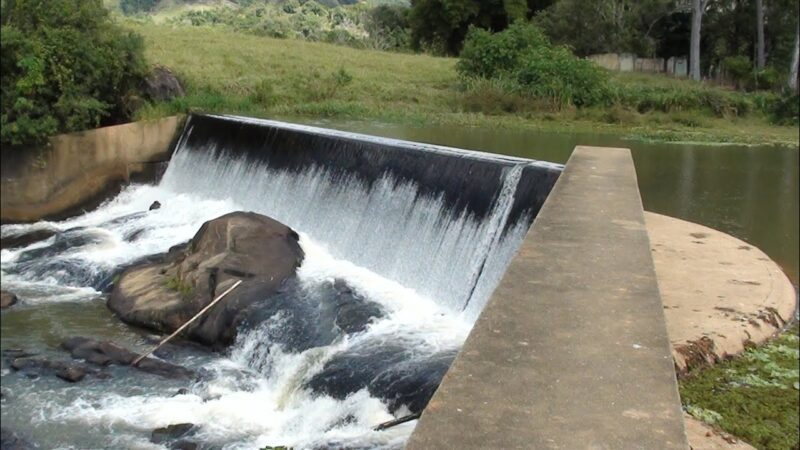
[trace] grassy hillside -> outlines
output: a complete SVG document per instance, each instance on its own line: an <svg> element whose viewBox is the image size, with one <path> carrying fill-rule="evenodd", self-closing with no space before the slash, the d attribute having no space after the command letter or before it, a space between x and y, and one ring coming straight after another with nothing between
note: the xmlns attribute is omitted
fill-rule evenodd
<svg viewBox="0 0 800 450"><path fill-rule="evenodd" d="M356 49L342 46L287 39L275 39L238 33L219 27L170 27L161 25L129 23L129 27L145 36L148 61L171 67L187 85L188 96L169 103L146 106L139 114L140 118L155 117L193 110L260 116L302 116L376 120L407 123L445 123L469 126L519 127L556 131L589 131L624 134L632 137L659 140L706 142L777 143L798 146L797 128L772 126L757 110L744 117L719 117L699 111L648 112L644 114L618 107L575 110L547 111L534 104L510 104L490 90L465 92L461 87L455 69L456 59ZM690 94L716 88L688 81L641 74L614 74L615 80L625 86L666 86L678 91L685 90Z"/></svg>

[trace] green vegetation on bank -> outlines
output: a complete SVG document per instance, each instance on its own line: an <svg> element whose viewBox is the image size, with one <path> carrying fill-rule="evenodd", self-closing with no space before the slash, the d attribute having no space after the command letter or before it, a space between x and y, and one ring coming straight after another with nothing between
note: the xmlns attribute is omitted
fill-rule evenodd
<svg viewBox="0 0 800 450"><path fill-rule="evenodd" d="M734 435L762 450L777 450L796 449L800 447L800 438L798 408L800 401L800 348L798 334L800 327L796 324L772 342L761 347L748 349L744 354L728 362L721 363L681 381L680 390L682 401L687 411L695 417Z"/></svg>
<svg viewBox="0 0 800 450"><path fill-rule="evenodd" d="M758 106L744 114L733 114L721 108L719 116L702 108L683 106L674 96L695 103L700 96L743 99L748 105L757 104L760 94L737 92L726 88L656 75L608 73L610 82L632 91L643 91L641 108L621 105L555 108L547 102L509 92L495 80L464 81L456 69L457 59L419 54L386 52L291 39L278 39L238 33L225 27L191 27L163 26L147 23L129 23L129 27L144 37L147 60L151 63L162 64L174 70L185 84L188 96L165 103L148 104L138 112L137 118L152 118L190 111L208 111L266 117L286 117L299 116L382 121L413 124L437 123L458 125L537 129L547 131L614 133L642 139L670 141L798 144L797 127L771 125L768 117Z"/></svg>
<svg viewBox="0 0 800 450"><path fill-rule="evenodd" d="M0 87L2 110L0 117L0 142L18 145L43 142L46 137L57 133L81 130L128 119L131 115L125 99L134 94L146 70L140 37L124 30L113 23L100 0L17 0L2 3L3 20L0 35L0 69L2 76Z"/></svg>

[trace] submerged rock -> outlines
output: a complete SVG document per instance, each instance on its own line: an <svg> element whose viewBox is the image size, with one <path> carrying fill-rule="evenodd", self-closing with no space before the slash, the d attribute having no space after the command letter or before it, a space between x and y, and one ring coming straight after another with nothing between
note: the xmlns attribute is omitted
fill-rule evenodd
<svg viewBox="0 0 800 450"><path fill-rule="evenodd" d="M18 371L31 378L36 378L40 376L52 374L63 380L70 382L77 382L82 380L88 373L94 372L84 365L66 361L51 360L43 358L29 357L20 357L12 360L10 365L14 370Z"/></svg>
<svg viewBox="0 0 800 450"><path fill-rule="evenodd" d="M288 227L265 216L249 212L234 212L205 223L186 247L175 250L162 262L149 263L128 268L119 276L108 303L109 308L127 323L166 332L172 332L185 323L221 293L240 279L245 281L204 316L188 327L184 335L198 342L215 347L221 347L232 343L238 325L244 317L243 311L253 304L264 301L278 290L282 283L293 277L304 256L298 242L298 235Z"/></svg>
<svg viewBox="0 0 800 450"><path fill-rule="evenodd" d="M5 428L0 428L0 449L5 450L27 450L36 448L36 447L13 432Z"/></svg>
<svg viewBox="0 0 800 450"><path fill-rule="evenodd" d="M149 209L150 211L160 209L162 205L161 204L159 201L155 201L150 205Z"/></svg>
<svg viewBox="0 0 800 450"><path fill-rule="evenodd" d="M10 292L4 290L0 290L0 309L4 309L10 307L18 302L18 297L14 294Z"/></svg>
<svg viewBox="0 0 800 450"><path fill-rule="evenodd" d="M332 357L324 366L322 370L312 377L305 385L313 391L325 394L338 399L342 399L366 387L370 394L383 400L392 413L404 405L413 413L421 412L431 398L456 355L455 350L436 353L423 357L418 356L409 348L399 345L380 342L373 342L349 349Z"/></svg>
<svg viewBox="0 0 800 450"><path fill-rule="evenodd" d="M74 337L62 342L61 346L74 357L96 365L105 366L112 364L126 366L131 364L140 355L129 350L107 341L98 341L83 337ZM191 378L195 376L194 372L186 368L153 358L147 357L134 367L142 371L169 378Z"/></svg>
<svg viewBox="0 0 800 450"><path fill-rule="evenodd" d="M198 444L187 439L193 435L197 428L193 423L182 423L180 424L173 424L166 427L157 428L152 432L150 441L156 444L161 444L170 449L177 450L194 450L198 448Z"/></svg>
<svg viewBox="0 0 800 450"><path fill-rule="evenodd" d="M56 234L56 230L50 229L41 229L12 235L0 238L0 249L7 249L23 247L42 241L51 237Z"/></svg>

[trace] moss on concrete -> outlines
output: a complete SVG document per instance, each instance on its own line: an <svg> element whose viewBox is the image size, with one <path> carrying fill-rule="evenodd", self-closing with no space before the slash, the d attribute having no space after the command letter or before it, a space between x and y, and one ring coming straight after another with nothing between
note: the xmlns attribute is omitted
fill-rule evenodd
<svg viewBox="0 0 800 450"><path fill-rule="evenodd" d="M798 429L800 400L799 337L800 327L795 323L792 327L764 346L749 349L741 356L697 373L681 381L680 390L683 405L689 414L738 437L761 449L800 449L800 433Z"/></svg>

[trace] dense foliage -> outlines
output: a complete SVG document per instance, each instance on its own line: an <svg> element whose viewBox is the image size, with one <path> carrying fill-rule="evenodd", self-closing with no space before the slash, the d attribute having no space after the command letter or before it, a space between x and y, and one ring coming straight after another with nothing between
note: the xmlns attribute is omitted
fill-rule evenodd
<svg viewBox="0 0 800 450"><path fill-rule="evenodd" d="M531 97L544 100L557 107L569 105L584 106L603 103L609 98L607 74L590 62L576 57L565 47L552 45L547 37L535 26L519 21L503 31L493 34L480 28L471 28L466 38L457 69L463 77L495 78L509 80L511 89L518 89Z"/></svg>
<svg viewBox="0 0 800 450"><path fill-rule="evenodd" d="M331 7L313 0L301 1L289 0L281 3L255 2L246 7L188 10L171 19L170 23L177 25L206 26L220 25L230 27L236 31L278 38L292 38L326 42L357 47L386 50L408 48L407 8L400 6L384 5L373 8L361 5Z"/></svg>
<svg viewBox="0 0 800 450"><path fill-rule="evenodd" d="M515 20L525 19L528 10L526 0L412 0L409 20L411 25L412 43L415 49L421 49L440 54L458 54L470 26L474 26L489 30L498 31L504 29Z"/></svg>
<svg viewBox="0 0 800 450"><path fill-rule="evenodd" d="M126 117L125 97L135 89L145 71L141 37L123 31L112 23L100 0L18 0L5 4L0 42L0 57L2 108L0 119L2 143L21 144L41 143L48 136L56 133L81 130Z"/></svg>

